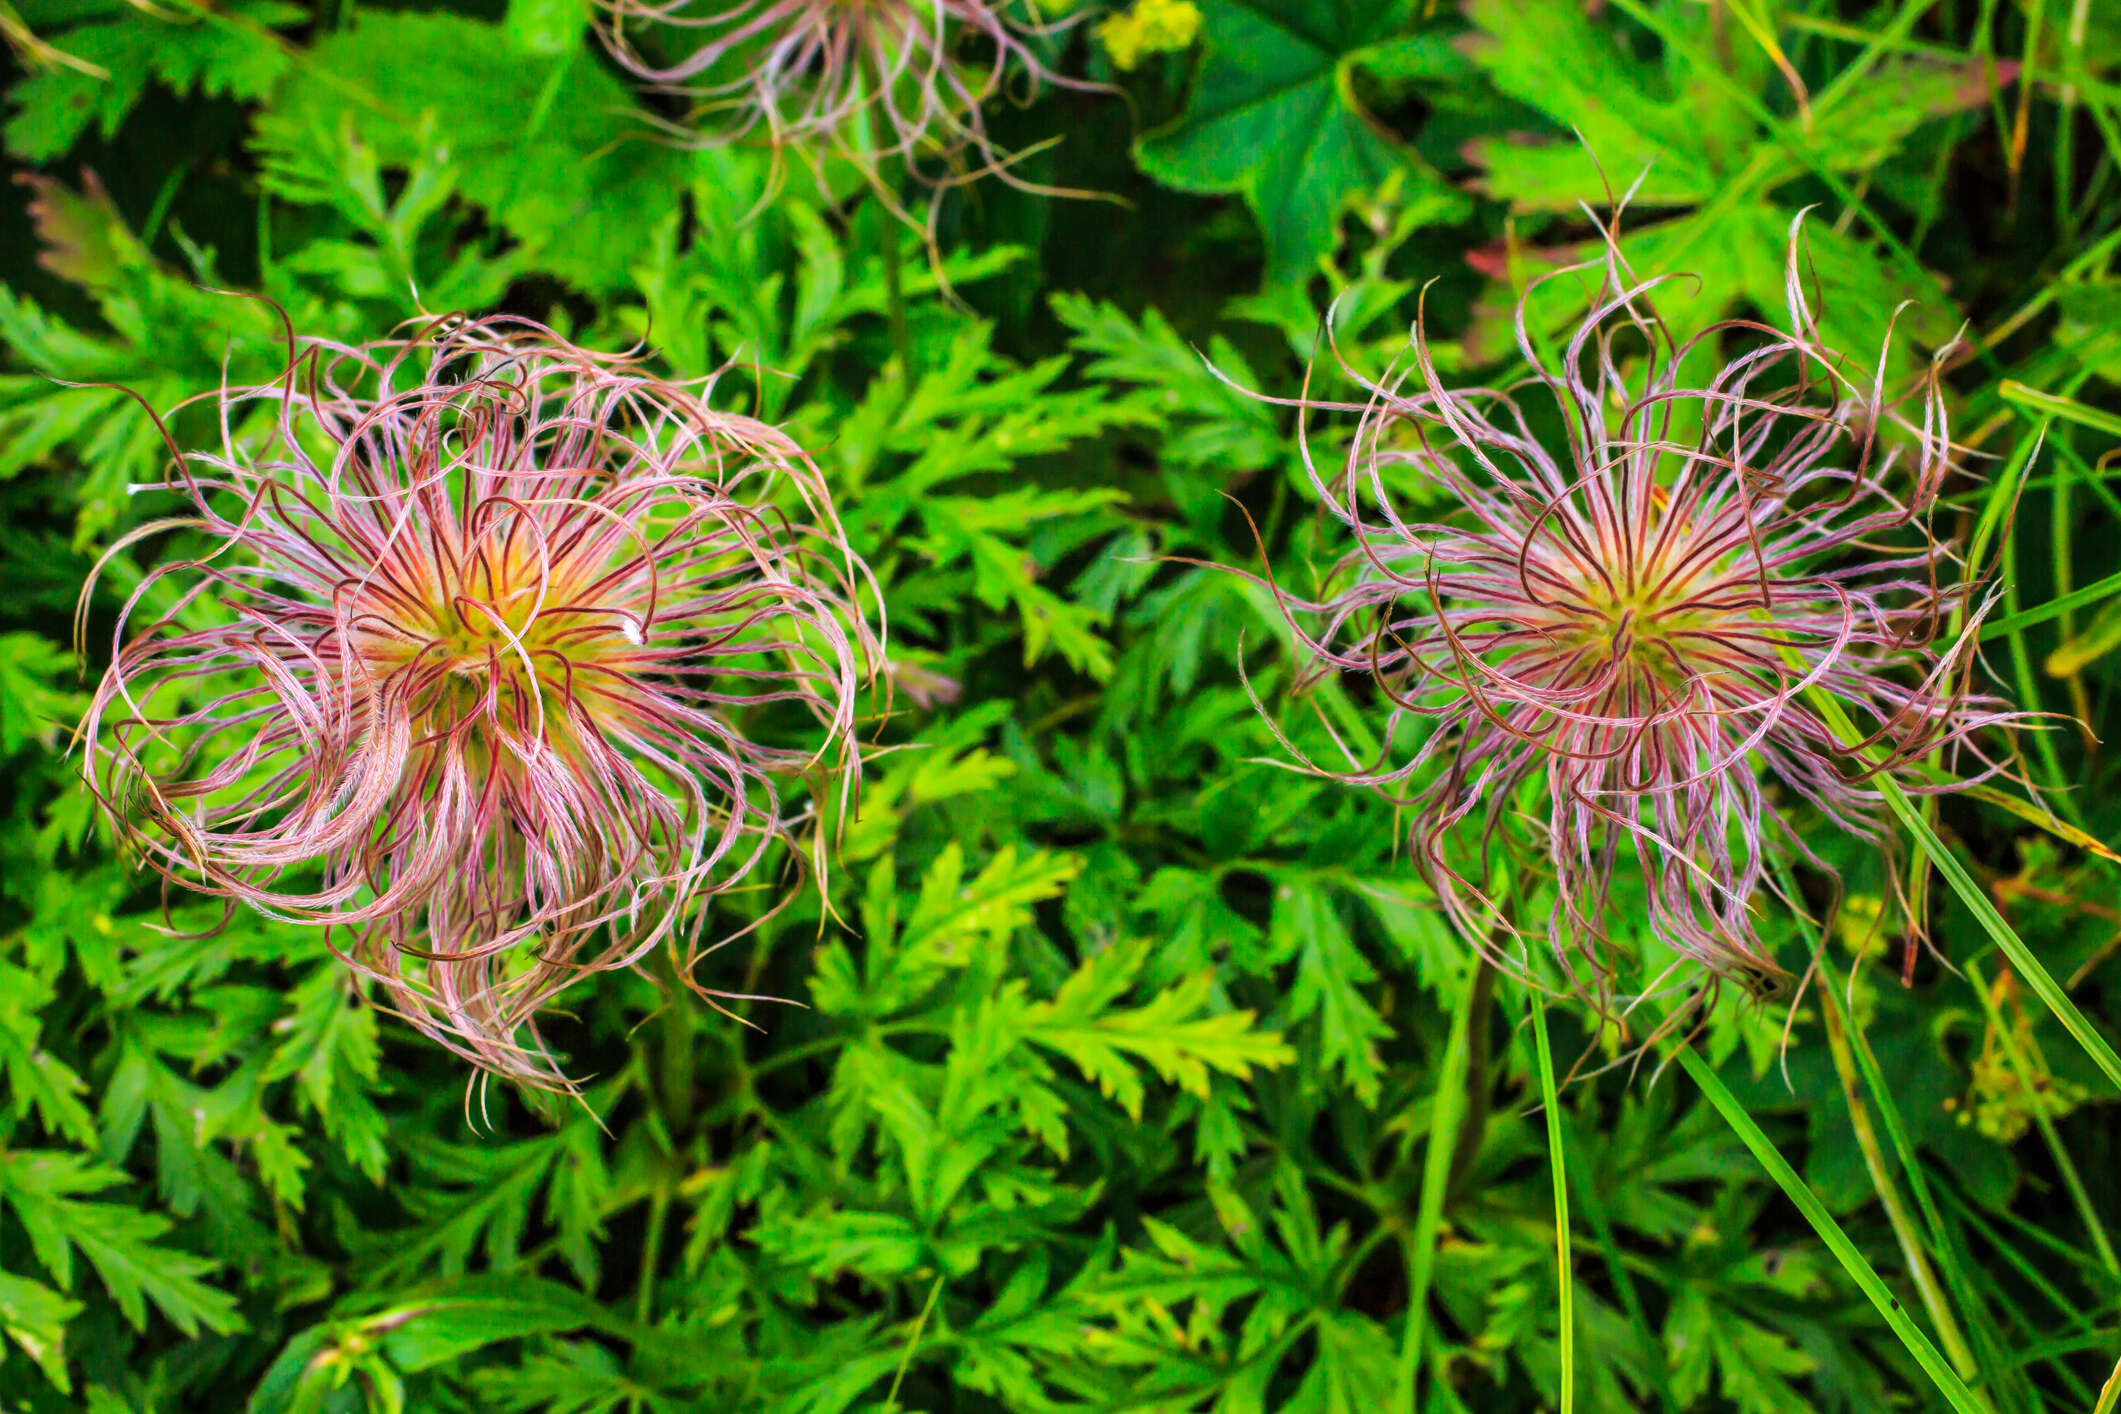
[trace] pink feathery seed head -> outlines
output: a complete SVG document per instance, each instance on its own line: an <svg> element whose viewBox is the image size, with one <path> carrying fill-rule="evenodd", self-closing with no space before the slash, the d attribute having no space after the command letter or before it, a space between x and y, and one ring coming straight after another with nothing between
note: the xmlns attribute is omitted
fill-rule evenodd
<svg viewBox="0 0 2121 1414"><path fill-rule="evenodd" d="M1010 169L1020 156L997 147L986 130L982 106L1004 93L1027 103L1044 84L1088 90L1103 87L1057 74L1042 61L1036 44L1075 22L1073 16L1050 22L1037 14L1034 0L604 0L600 31L613 57L642 83L694 102L708 142L761 136L775 148L824 146L875 176L880 163L896 158L915 179L940 187L995 173L1015 183ZM665 64L646 58L630 41L627 31L654 32L652 49L683 55Z"/></svg>
<svg viewBox="0 0 2121 1414"><path fill-rule="evenodd" d="M156 567L126 600L106 672L83 722L89 784L127 838L166 879L272 916L322 926L413 1024L482 1067L546 1086L568 1084L537 1031L538 1009L584 973L627 966L670 945L687 980L702 950L707 898L735 886L794 824L776 780L819 769L845 802L860 782L853 714L881 645L858 608L868 573L847 547L821 474L774 426L708 407L709 384L661 382L624 359L588 353L528 320L450 320L414 336L358 347L311 343L277 383L220 390L221 449L175 455L167 485L189 502L184 518L144 526L119 544L184 525L216 542L196 558ZM810 724L800 749L752 741L737 718L769 704Z"/></svg>
<svg viewBox="0 0 2121 1414"><path fill-rule="evenodd" d="M1968 784L2004 770L1975 734L2017 720L2000 701L1968 692L1982 602L1927 523L1941 485L1956 464L1934 368L1906 397L1886 398L1883 372L1862 370L1821 344L1804 294L1794 225L1786 280L1791 332L1734 320L1678 344L1610 245L1599 299L1553 361L1538 356L1522 304L1515 327L1530 373L1509 388L1445 388L1417 320L1410 362L1365 385L1359 420L1344 462L1328 474L1304 451L1316 492L1356 541L1313 601L1279 595L1313 678L1336 672L1368 677L1386 715L1380 757L1323 773L1385 790L1411 817L1411 849L1459 927L1513 970L1533 970L1480 880L1495 831L1522 811L1532 818L1558 898L1547 939L1572 984L1603 1001L1613 993L1614 884L1632 873L1647 915L1635 921L1710 974L1763 990L1783 977L1754 925L1777 855L1820 865L1787 812L1806 806L1833 827L1878 838L1883 771L1912 791L1942 789L1918 762L1941 750ZM1834 696L1866 735L1842 740L1809 705L1813 690ZM1954 609L1969 610L1963 632L1942 636Z"/></svg>

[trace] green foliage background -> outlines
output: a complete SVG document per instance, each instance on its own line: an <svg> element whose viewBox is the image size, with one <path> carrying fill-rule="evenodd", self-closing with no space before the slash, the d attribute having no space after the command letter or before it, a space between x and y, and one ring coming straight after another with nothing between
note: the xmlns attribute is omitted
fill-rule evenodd
<svg viewBox="0 0 2121 1414"><path fill-rule="evenodd" d="M1952 412L1988 474L1949 489L1961 534L1993 536L2010 596L1990 660L2019 702L2085 718L2033 744L2064 829L1964 799L1937 816L1954 855L2105 1036L2116 1031L2117 866L2083 841L2121 836L2114 766L2121 424L2121 11L2109 2L1473 0L1462 13L1383 0L1202 0L1201 45L1116 75L1088 23L1051 42L1052 63L1125 92L1054 92L990 118L1041 180L1125 199L1056 201L985 182L945 202L937 264L854 187L782 183L761 154L658 142L574 0L15 2L0 15L103 73L10 60L0 324L0 1409L173 1411L1317 1411L1554 1409L1564 1388L1552 1165L1566 1159L1575 1408L1772 1414L1951 1407L1744 1139L1764 1133L1988 1410L2099 1411L2121 1346L2121 1156L2109 1086L1941 881L1921 885L1942 954L1913 967L1861 920L1896 891L1879 851L1823 836L1852 900L1826 950L1851 1010L1720 1004L1697 1042L1737 1099L1726 1114L1660 1053L1567 1086L1550 1131L1525 996L1473 1006L1468 961L1404 862L1388 804L1286 771L1250 693L1302 744L1369 729L1359 694L1289 699L1281 620L1257 588L1185 562L1253 563L1252 520L1283 572L1300 578L1339 549L1311 506L1290 415L1231 387L1294 393L1334 295L1341 353L1374 370L1400 350L1420 289L1445 362L1478 373L1506 353L1512 287L1591 235L1579 208L1638 178L1626 248L1643 272L1698 272L1660 297L1674 324L1781 307L1783 243L1802 209L1830 339L1865 354L1895 328L1901 374L1964 325ZM710 982L799 1001L742 1008L752 1027L663 1001L649 978L601 977L557 1030L591 1088L588 1112L470 1086L462 1066L377 1014L311 935L242 918L204 941L170 936L157 892L113 861L62 748L84 693L67 626L76 588L164 454L121 384L158 409L276 365L278 322L261 293L306 333L362 341L423 310L510 308L611 348L645 338L661 365L790 422L830 474L851 534L886 586L896 653L961 691L895 715L828 886L721 955ZM882 269L891 242L907 264L911 367L892 352ZM126 554L91 608L91 675L139 558ZM1561 1069L1595 1043L1588 1027L1549 1009Z"/></svg>

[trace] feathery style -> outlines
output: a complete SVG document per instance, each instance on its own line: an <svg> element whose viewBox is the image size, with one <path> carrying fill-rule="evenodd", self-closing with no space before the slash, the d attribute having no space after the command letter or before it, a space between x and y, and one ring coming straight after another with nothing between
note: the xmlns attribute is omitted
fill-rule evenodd
<svg viewBox="0 0 2121 1414"><path fill-rule="evenodd" d="M1941 789L1918 763L1938 750L1974 757L1963 785L2003 770L1972 735L2011 718L2000 701L1968 692L1975 630L1945 635L1952 611L1983 609L1927 521L1955 459L1934 369L1907 398L1887 399L1882 368L1860 370L1821 342L1803 291L1795 225L1785 280L1791 331L1735 319L1678 343L1650 308L1655 280L1636 282L1609 244L1595 306L1549 365L1538 355L1522 303L1514 322L1529 373L1511 388L1446 388L1417 320L1410 363L1370 382L1347 456L1330 480L1304 450L1317 494L1356 540L1315 601L1279 594L1306 659L1304 680L1345 672L1373 682L1384 725L1381 755L1324 773L1382 789L1409 812L1412 852L1462 931L1514 970L1530 969L1494 941L1516 936L1482 887L1496 833L1525 812L1557 898L1547 938L1572 986L1603 1000L1615 987L1615 883L1636 876L1648 930L1712 975L1765 990L1783 976L1754 924L1776 855L1821 865L1789 818L1801 804L1842 830L1877 838L1883 771L1914 792ZM1866 736L1841 740L1806 702L1811 689L1837 697Z"/></svg>
<svg viewBox="0 0 2121 1414"><path fill-rule="evenodd" d="M1023 154L1000 149L988 135L982 107L1004 93L1026 102L1045 84L1084 89L1098 87L1054 73L1041 59L1035 45L1072 22L1043 20L1030 0L605 0L604 41L620 65L645 85L694 102L703 135L712 142L762 135L777 151L791 147L832 152L855 163L877 183L881 164L896 159L914 179L940 188L994 173L1036 192L1049 190L1017 181L1010 169ZM655 34L654 49L680 55L664 64L642 55L627 30Z"/></svg>
<svg viewBox="0 0 2121 1414"><path fill-rule="evenodd" d="M667 945L690 981L712 896L740 882L793 823L776 778L816 767L845 795L858 785L854 703L879 646L856 604L866 571L848 550L820 473L774 426L707 407L708 386L663 382L524 320L464 320L363 348L311 343L277 383L220 391L221 450L178 453L167 485L189 503L185 516L140 527L117 546L176 528L205 532L211 549L153 570L125 601L110 663L83 722L89 784L149 864L175 883L274 917L319 925L413 1024L482 1067L542 1085L567 1084L537 1029L538 1009L585 973L631 965ZM768 745L745 735L761 708L804 723L801 747Z"/></svg>

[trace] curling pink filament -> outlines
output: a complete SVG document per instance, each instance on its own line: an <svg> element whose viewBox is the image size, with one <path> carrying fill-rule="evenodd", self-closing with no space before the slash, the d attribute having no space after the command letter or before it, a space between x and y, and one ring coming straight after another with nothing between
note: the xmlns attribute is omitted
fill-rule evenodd
<svg viewBox="0 0 2121 1414"><path fill-rule="evenodd" d="M1518 345L1565 421L1566 457L1553 456L1511 390L1444 388L1417 322L1412 367L1371 383L1349 454L1330 485L1305 451L1315 489L1358 540L1315 603L1281 596L1309 659L1308 674L1360 673L1376 683L1388 716L1381 758L1324 774L1382 789L1411 811L1413 852L1463 932L1486 948L1515 931L1452 854L1468 827L1483 853L1528 783L1543 782L1544 814L1535 818L1559 897L1548 939L1572 978L1587 959L1600 997L1611 989L1609 895L1624 861L1639 875L1650 931L1715 975L1762 986L1782 976L1753 925L1775 847L1820 865L1784 812L1800 800L1837 828L1876 837L1882 771L1913 791L1940 789L1916 764L1941 748L1977 756L1968 784L1999 772L1969 734L2012 719L1999 701L1967 694L1975 630L1938 642L1946 615L1971 601L1970 585L1941 583L1952 562L1926 523L1954 455L1935 378L1924 380L1919 418L1909 421L1884 400L1882 371L1853 381L1845 361L1820 344L1802 291L1794 227L1786 290L1794 333L1734 320L1676 346L1614 254L1602 300L1568 341L1558 372L1541 367L1520 305ZM1839 699L1868 736L1841 741L1805 702L1814 687ZM1681 381L1726 336L1751 344L1698 386ZM1407 500L1440 509L1435 520L1401 514ZM1888 429L1907 446L1883 450Z"/></svg>
<svg viewBox="0 0 2121 1414"><path fill-rule="evenodd" d="M701 952L706 897L737 884L789 825L774 777L821 762L851 792L860 770L850 739L857 689L876 644L854 607L860 567L846 547L820 475L775 427L706 407L704 387L661 382L522 320L494 319L359 348L314 344L280 383L222 391L223 450L178 456L172 482L192 513L134 535L188 524L216 538L211 552L153 570L125 603L113 658L85 719L89 782L154 868L197 891L351 937L348 956L413 1024L483 1067L543 1084L564 1084L535 1024L538 1009L585 972L633 965L658 945L676 945L685 978ZM773 748L745 738L731 709L795 703L816 727L811 751ZM262 439L235 429L262 404L271 427Z"/></svg>
<svg viewBox="0 0 2121 1414"><path fill-rule="evenodd" d="M899 159L916 178L942 186L996 172L1007 178L1017 155L1000 150L988 136L982 109L1017 79L1026 101L1046 82L1074 88L1096 87L1054 74L1039 58L1033 42L1068 25L1042 22L1028 0L623 0L607 0L606 44L620 64L644 84L689 98L699 106L711 140L733 140L760 131L775 147L824 144L873 174L884 159ZM690 50L666 65L645 58L626 37L626 29L660 30L669 47ZM883 134L871 145L870 120Z"/></svg>

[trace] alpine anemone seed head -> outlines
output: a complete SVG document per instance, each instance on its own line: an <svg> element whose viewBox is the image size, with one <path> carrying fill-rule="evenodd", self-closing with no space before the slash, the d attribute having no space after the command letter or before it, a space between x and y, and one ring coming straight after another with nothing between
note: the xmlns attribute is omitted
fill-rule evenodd
<svg viewBox="0 0 2121 1414"><path fill-rule="evenodd" d="M568 1084L537 1030L538 1010L583 974L631 965L667 945L690 981L713 897L739 883L793 824L777 780L809 770L819 799L857 788L854 706L879 644L856 606L867 573L847 547L821 475L783 432L707 405L708 386L664 382L525 321L494 317L361 347L312 343L277 383L220 391L221 449L178 453L166 489L186 499L186 513L127 538L187 527L210 536L211 549L152 570L124 603L110 663L83 722L89 784L145 860L172 882L283 919L318 925L414 1025L484 1068L548 1087ZM758 716L776 716L793 739L773 746L745 735Z"/></svg>
<svg viewBox="0 0 2121 1414"><path fill-rule="evenodd" d="M691 100L709 142L761 136L777 151L792 147L835 153L876 178L881 163L896 160L917 180L942 188L992 173L1036 191L1048 190L1016 181L1010 169L1022 154L1004 151L988 135L982 107L1005 92L1027 103L1045 83L1086 90L1097 86L1055 74L1040 58L1037 43L1073 22L1042 20L1032 0L606 0L601 32L617 62L645 85ZM642 55L627 34L652 32L654 51L682 55L663 64Z"/></svg>
<svg viewBox="0 0 2121 1414"><path fill-rule="evenodd" d="M2012 719L2000 702L1967 691L1982 603L1926 523L1955 458L1934 371L1907 398L1886 399L1882 372L1861 370L1820 343L1803 291L1794 225L1786 282L1791 332L1734 320L1677 344L1650 308L1654 281L1636 282L1609 247L1600 298L1549 366L1535 350L1523 304L1515 328L1529 374L1508 388L1446 388L1417 320L1410 362L1371 382L1347 456L1330 476L1304 451L1316 492L1356 541L1313 601L1282 596L1312 679L1332 673L1369 678L1384 716L1381 754L1324 773L1385 790L1411 818L1411 849L1461 931L1507 969L1533 974L1520 934L1487 893L1486 868L1497 832L1528 815L1556 897L1547 937L1572 988L1605 1001L1617 982L1613 924L1644 927L1711 975L1765 991L1783 976L1754 925L1777 853L1822 867L1789 814L1801 804L1840 830L1877 837L1886 771L1912 792L1940 789L1919 763L1937 751L1964 758L1961 785L2001 771L1973 734ZM1865 734L1841 739L1809 704L1811 691L1832 694ZM1615 920L1616 883L1631 873L1629 915ZM1973 621L1946 637L1955 608Z"/></svg>

